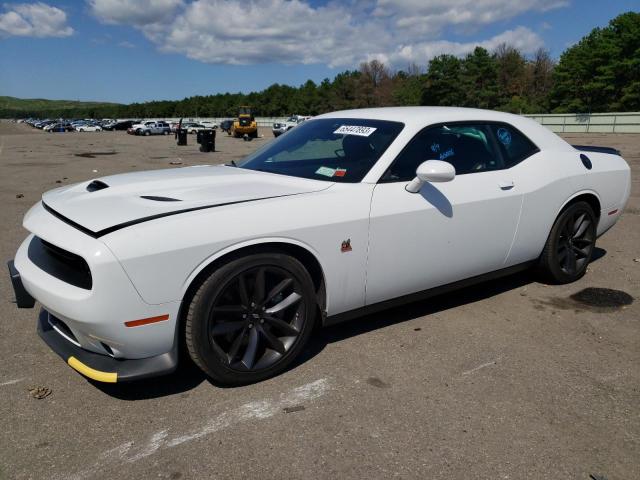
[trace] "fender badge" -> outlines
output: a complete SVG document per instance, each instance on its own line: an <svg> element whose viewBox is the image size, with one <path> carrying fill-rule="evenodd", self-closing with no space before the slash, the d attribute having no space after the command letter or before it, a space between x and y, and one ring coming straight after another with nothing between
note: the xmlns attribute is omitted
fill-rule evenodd
<svg viewBox="0 0 640 480"><path fill-rule="evenodd" d="M344 240L341 245L341 252L343 252L343 253L352 251L351 242L350 238L346 240Z"/></svg>

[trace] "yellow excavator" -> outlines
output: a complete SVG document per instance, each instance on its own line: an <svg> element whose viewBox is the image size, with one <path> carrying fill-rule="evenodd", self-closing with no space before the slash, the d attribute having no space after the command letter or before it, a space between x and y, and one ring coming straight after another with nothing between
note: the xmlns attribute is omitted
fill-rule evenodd
<svg viewBox="0 0 640 480"><path fill-rule="evenodd" d="M251 138L258 138L258 132L257 124L251 107L247 106L240 106L239 109L238 117L234 120L232 132L234 137L238 138L247 135Z"/></svg>

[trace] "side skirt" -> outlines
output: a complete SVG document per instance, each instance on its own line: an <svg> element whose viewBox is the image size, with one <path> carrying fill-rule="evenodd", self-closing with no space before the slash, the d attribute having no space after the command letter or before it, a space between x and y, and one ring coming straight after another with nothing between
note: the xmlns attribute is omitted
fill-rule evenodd
<svg viewBox="0 0 640 480"><path fill-rule="evenodd" d="M534 260L484 274L483 274L429 289L369 305L335 315L329 316L323 320L323 326L328 326L333 325L359 317L367 315L409 303L423 300L473 285L500 278L524 271L534 266L537 260Z"/></svg>

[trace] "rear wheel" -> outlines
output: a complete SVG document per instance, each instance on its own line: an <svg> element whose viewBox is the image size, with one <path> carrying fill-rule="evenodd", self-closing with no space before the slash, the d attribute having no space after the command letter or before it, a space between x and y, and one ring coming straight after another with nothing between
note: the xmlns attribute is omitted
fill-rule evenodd
<svg viewBox="0 0 640 480"><path fill-rule="evenodd" d="M595 247L597 220L592 208L587 202L580 201L571 205L560 214L552 228L539 261L539 268L545 277L555 283L569 283L577 280L582 277L585 273Z"/></svg>
<svg viewBox="0 0 640 480"><path fill-rule="evenodd" d="M252 255L229 262L212 273L201 285L191 301L185 325L185 339L190 356L199 367L213 379L223 384L236 385L252 383L274 376L287 368L300 352L310 336L315 319L316 310L313 283L308 273L298 260L283 254L269 253Z"/></svg>

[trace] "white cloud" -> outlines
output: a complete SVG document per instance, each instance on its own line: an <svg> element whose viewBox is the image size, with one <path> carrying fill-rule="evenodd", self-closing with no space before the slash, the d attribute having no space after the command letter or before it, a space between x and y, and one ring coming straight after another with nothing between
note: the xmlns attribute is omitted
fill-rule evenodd
<svg viewBox="0 0 640 480"><path fill-rule="evenodd" d="M404 29L414 33L424 32L430 35L439 35L446 27L457 27L463 31L473 31L479 27L510 19L529 12L544 12L549 10L568 6L569 2L565 0L513 0L509 1L498 0L378 0L372 15L379 17L387 18L398 28Z"/></svg>
<svg viewBox="0 0 640 480"><path fill-rule="evenodd" d="M357 22L349 11L340 6L332 5L315 8L299 0L226 1L220 0L198 0L188 5L184 12L164 28L153 27L142 29L163 51L181 53L193 59L209 63L245 64L250 63L326 63L332 66L352 64L362 59L364 51L376 45L380 48L392 42L392 38L388 33L375 30L373 24ZM354 41L361 43L362 47L354 50Z"/></svg>
<svg viewBox="0 0 640 480"><path fill-rule="evenodd" d="M170 21L177 9L183 5L183 0L89 0L89 5L94 16L105 23L131 25L140 27L152 24Z"/></svg>
<svg viewBox="0 0 640 480"><path fill-rule="evenodd" d="M399 47L397 51L387 60L391 63L400 65L421 60L429 59L442 54L449 54L460 56L473 51L476 46L482 47L490 51L502 44L506 44L515 48L526 54L532 53L544 45L543 41L538 35L527 28L520 26L513 30L506 31L489 39L475 42L465 42L435 41L412 44Z"/></svg>
<svg viewBox="0 0 640 480"><path fill-rule="evenodd" d="M411 62L422 64L440 53L465 54L478 45L491 49L504 42L529 54L544 44L541 37L526 27L516 27L489 38L477 38L476 34L482 27L510 20L527 13L540 12L568 5L566 0L517 1L513 0L333 0L322 6L314 6L307 0L195 0L188 2L181 0L88 0L94 15L104 22L133 25L142 31L161 51L181 54L198 61L217 64L241 64L274 63L299 64L320 63L335 67L352 67L365 60L376 58L396 66L404 67ZM468 36L470 40L453 42L442 38L451 29Z"/></svg>
<svg viewBox="0 0 640 480"><path fill-rule="evenodd" d="M67 15L62 9L39 2L32 4L11 4L5 5L5 13L0 14L0 36L53 37L64 37L72 35L74 31L71 27L67 25Z"/></svg>

